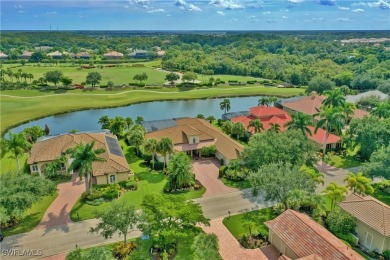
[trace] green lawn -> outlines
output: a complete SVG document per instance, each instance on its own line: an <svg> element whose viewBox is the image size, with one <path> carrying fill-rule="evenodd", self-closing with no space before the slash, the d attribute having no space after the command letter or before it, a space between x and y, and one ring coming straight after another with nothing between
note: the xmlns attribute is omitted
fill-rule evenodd
<svg viewBox="0 0 390 260"><path fill-rule="evenodd" d="M263 209L257 210L236 215L229 217L224 218L223 223L233 236L237 239L244 235L249 235L249 228L245 227L245 223L250 222L256 223L252 229L252 233L268 232L268 228L265 226L264 222L271 220L278 216L273 212L272 208L265 208Z"/></svg>
<svg viewBox="0 0 390 260"><path fill-rule="evenodd" d="M338 168L342 168L345 169L354 167L361 166L362 163L358 161L357 161L350 156L346 155L347 156L334 155L328 154L326 157L325 161L329 164Z"/></svg>
<svg viewBox="0 0 390 260"><path fill-rule="evenodd" d="M374 184L374 187L375 191L372 195L372 196L386 204L390 206L390 194L388 194L384 192L383 192L377 188L375 186Z"/></svg>
<svg viewBox="0 0 390 260"><path fill-rule="evenodd" d="M32 207L24 213L24 217L23 217L18 225L9 229L6 229L2 230L6 236L9 236L22 233L29 232L39 224L43 216L43 215L47 209L57 196L58 195L57 193L50 196L44 197L42 200L32 205Z"/></svg>
<svg viewBox="0 0 390 260"><path fill-rule="evenodd" d="M131 191L127 192L118 199L120 200L133 205L137 208L140 208L143 199L147 194L158 193L163 193L163 189L167 181L166 176L158 172L151 172L148 167L142 164L142 160L135 156L134 149L129 147L122 141L121 142L124 153L131 169L135 174L135 178L139 179L137 191ZM87 205L78 201L74 206L71 212L71 219L76 221L94 218L94 211L98 209L103 209L110 206L110 202L104 203L98 206ZM206 190L204 188L200 190L181 193L183 195L188 199L200 198ZM171 194L168 196L176 196L176 194ZM79 215L80 219L77 219Z"/></svg>
<svg viewBox="0 0 390 260"><path fill-rule="evenodd" d="M115 91L110 92L100 90L85 92L79 90L61 91L63 94L43 93L38 90L2 91L0 96L1 100L1 130L2 132L11 127L35 119L55 114L81 110L85 109L121 106L142 102L164 100L191 99L218 97L241 96L267 95L287 97L298 95L304 91L301 89L293 89L270 88L259 86L248 86L240 87L226 86L219 88L206 88L182 91L176 88L152 89L145 90L139 89L135 90Z"/></svg>
<svg viewBox="0 0 390 260"><path fill-rule="evenodd" d="M10 153L6 153L3 158L0 159L0 174L4 174L11 171L16 171L17 169L16 161L15 156ZM19 159L19 161L21 169L22 169L25 167L26 161L28 157L28 153L24 153Z"/></svg>
<svg viewBox="0 0 390 260"><path fill-rule="evenodd" d="M249 181L248 180L238 181L232 181L225 178L221 178L221 181L227 186L240 189L244 189L251 188L251 185Z"/></svg>

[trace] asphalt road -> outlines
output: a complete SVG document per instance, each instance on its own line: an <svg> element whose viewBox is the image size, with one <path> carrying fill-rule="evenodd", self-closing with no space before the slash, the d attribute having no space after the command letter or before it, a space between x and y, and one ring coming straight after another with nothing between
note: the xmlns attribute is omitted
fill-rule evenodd
<svg viewBox="0 0 390 260"><path fill-rule="evenodd" d="M1 244L0 259L4 260L9 259L13 260L26 259L37 259L69 251L78 246L83 248L101 244L116 242L122 240L118 235L110 239L106 240L100 235L96 234L89 234L89 228L97 225L97 219L93 219L83 221L45 229L36 229L27 233L6 237ZM264 203L261 196L253 197L249 190L244 190L223 194L216 196L193 200L202 206L205 216L212 219L228 216L230 211L231 215L271 206L269 203ZM138 231L133 231L128 237L138 237L141 233Z"/></svg>

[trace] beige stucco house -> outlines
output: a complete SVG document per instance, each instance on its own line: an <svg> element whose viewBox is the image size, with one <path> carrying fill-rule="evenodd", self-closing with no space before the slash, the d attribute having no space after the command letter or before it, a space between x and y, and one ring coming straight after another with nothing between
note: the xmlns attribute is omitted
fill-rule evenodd
<svg viewBox="0 0 390 260"><path fill-rule="evenodd" d="M170 138L173 142L175 151L181 151L186 152L191 156L197 156L202 157L201 148L215 145L217 150L215 155L219 160L223 160L224 164L228 165L231 160L238 159L240 154L244 148L241 144L237 142L204 119L192 118L180 118L171 120L171 125L166 125L157 130L152 130L145 135L146 139L154 138L158 140L164 137ZM162 163L164 160L163 156L157 154L155 158ZM170 155L167 156L167 162L170 158Z"/></svg>
<svg viewBox="0 0 390 260"><path fill-rule="evenodd" d="M278 249L281 255L280 259L314 259L331 260L364 259L331 233L318 223L305 214L289 209L284 212L273 220L265 222L266 225L269 229L269 240L272 245Z"/></svg>
<svg viewBox="0 0 390 260"><path fill-rule="evenodd" d="M132 174L118 141L115 135L104 133L79 133L75 134L67 134L51 137L47 137L35 143L32 148L27 163L29 165L31 173L42 175L45 166L59 157L65 154L68 149L73 147L78 144L83 144L95 142L94 149L104 149L104 153L100 154L100 157L106 159L102 162L94 162L92 165L93 170L92 175L92 182L95 184L106 184L119 182L128 180L129 175ZM68 172L69 167L73 159L67 155L67 162L62 165L61 172Z"/></svg>
<svg viewBox="0 0 390 260"><path fill-rule="evenodd" d="M382 253L383 251L390 250L390 207L378 200L370 196L362 196L355 194L350 194L343 202L339 203L340 208L355 217L357 221L357 226L355 230L358 238L359 238L359 244L367 249Z"/></svg>

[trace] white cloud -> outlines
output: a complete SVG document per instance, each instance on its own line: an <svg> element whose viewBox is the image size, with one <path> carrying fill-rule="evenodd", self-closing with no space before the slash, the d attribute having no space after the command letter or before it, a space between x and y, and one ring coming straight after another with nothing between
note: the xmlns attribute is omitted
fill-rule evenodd
<svg viewBox="0 0 390 260"><path fill-rule="evenodd" d="M283 19L288 19L288 17L286 16L282 16Z"/></svg>
<svg viewBox="0 0 390 260"><path fill-rule="evenodd" d="M130 7L127 5L125 5L124 8L126 8L126 9Z"/></svg>
<svg viewBox="0 0 390 260"><path fill-rule="evenodd" d="M22 9L24 7L22 5L18 4L19 5L14 5L14 8L18 9Z"/></svg>
<svg viewBox="0 0 390 260"><path fill-rule="evenodd" d="M364 12L364 9L359 9L361 8L357 9L353 9L352 12L356 12L356 13L360 12Z"/></svg>
<svg viewBox="0 0 390 260"><path fill-rule="evenodd" d="M294 3L301 3L305 1L306 0L288 0L289 2Z"/></svg>
<svg viewBox="0 0 390 260"><path fill-rule="evenodd" d="M246 17L249 19L255 19L257 17L253 15L251 16Z"/></svg>
<svg viewBox="0 0 390 260"><path fill-rule="evenodd" d="M354 7L363 6L367 6L367 3L363 2L355 2L357 3L353 3L350 5Z"/></svg>
<svg viewBox="0 0 390 260"><path fill-rule="evenodd" d="M388 0L379 0L377 1L368 3L366 4L370 7L378 7L382 9L390 9L390 1Z"/></svg>
<svg viewBox="0 0 390 260"><path fill-rule="evenodd" d="M321 22L327 20L325 18L321 17L319 18L317 18L305 19L304 22Z"/></svg>
<svg viewBox="0 0 390 260"><path fill-rule="evenodd" d="M212 5L213 5L227 9L231 10L234 9L242 9L243 7L243 5L238 3L236 0L212 0L208 3Z"/></svg>
<svg viewBox="0 0 390 260"><path fill-rule="evenodd" d="M224 16L226 14L222 11L217 11L217 15L218 14L222 16Z"/></svg>
<svg viewBox="0 0 390 260"><path fill-rule="evenodd" d="M45 13L49 15L56 14L58 13L54 11L53 11L51 12L47 12Z"/></svg>
<svg viewBox="0 0 390 260"><path fill-rule="evenodd" d="M338 9L343 10L350 10L350 8L348 7L344 7L338 6Z"/></svg>
<svg viewBox="0 0 390 260"><path fill-rule="evenodd" d="M129 3L134 5L138 5L145 9L148 9L150 6L150 0L129 0Z"/></svg>
<svg viewBox="0 0 390 260"><path fill-rule="evenodd" d="M271 12L269 11L264 11L266 12L261 12L265 15L271 14Z"/></svg>
<svg viewBox="0 0 390 260"><path fill-rule="evenodd" d="M146 12L151 13L162 13L166 11L163 9L152 9L154 10L149 10Z"/></svg>
<svg viewBox="0 0 390 260"><path fill-rule="evenodd" d="M340 22L351 22L353 21L349 18L336 18L338 19L334 19L331 21Z"/></svg>
<svg viewBox="0 0 390 260"><path fill-rule="evenodd" d="M195 4L190 4L188 3L184 0L177 0L175 4L177 6L182 10L185 11L195 12L202 11L202 9L197 6L193 5Z"/></svg>
<svg viewBox="0 0 390 260"><path fill-rule="evenodd" d="M18 13L25 13L25 11L23 10L18 10Z"/></svg>

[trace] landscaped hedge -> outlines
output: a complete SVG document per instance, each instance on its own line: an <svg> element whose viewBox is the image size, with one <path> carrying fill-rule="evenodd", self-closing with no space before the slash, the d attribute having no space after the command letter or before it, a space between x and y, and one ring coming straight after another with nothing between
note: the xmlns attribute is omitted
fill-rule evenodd
<svg viewBox="0 0 390 260"><path fill-rule="evenodd" d="M211 146L202 147L201 149L201 153L202 157L211 157L215 156L217 149L215 145L211 145Z"/></svg>
<svg viewBox="0 0 390 260"><path fill-rule="evenodd" d="M225 174L228 168L226 168L228 167L224 165L220 167L219 170L219 178L220 178L224 177Z"/></svg>

